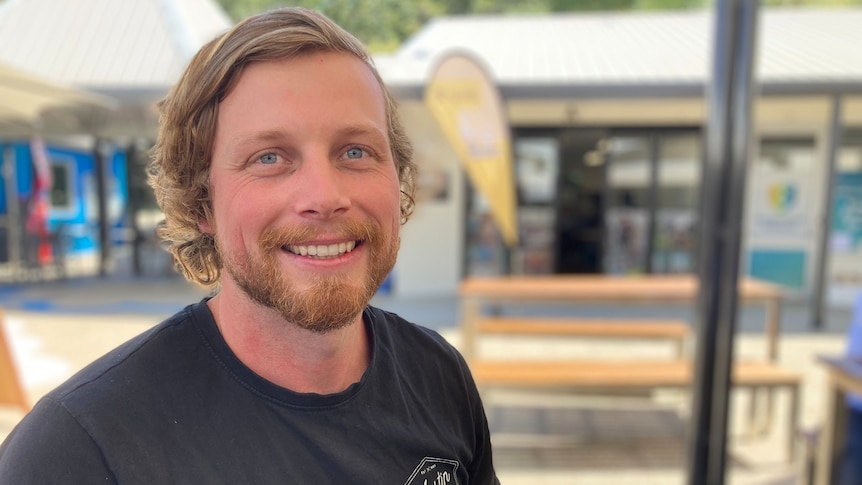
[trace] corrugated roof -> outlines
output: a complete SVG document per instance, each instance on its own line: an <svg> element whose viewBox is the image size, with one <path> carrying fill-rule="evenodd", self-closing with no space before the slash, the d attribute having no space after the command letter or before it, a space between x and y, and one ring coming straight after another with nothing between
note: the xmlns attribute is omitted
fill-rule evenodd
<svg viewBox="0 0 862 485"><path fill-rule="evenodd" d="M162 98L176 81L195 52L206 42L232 26L232 22L214 0L6 0L0 7L0 61L46 78L109 96L118 101L118 108L92 127L93 134L109 137L120 136L153 136L157 126L156 101Z"/></svg>
<svg viewBox="0 0 862 485"><path fill-rule="evenodd" d="M694 94L701 92L709 73L712 50L713 13L710 9L701 11L596 13L507 16L458 16L437 18L404 44L393 57L377 59L384 78L397 89L422 86L437 59L449 50L465 50L478 54L506 94L539 95L550 93L583 95ZM760 81L771 89L781 91L847 88L862 91L862 12L859 8L760 9L758 72Z"/></svg>
<svg viewBox="0 0 862 485"><path fill-rule="evenodd" d="M163 92L174 83L196 50L205 42L233 24L214 0L7 0L0 8L0 60L37 74L70 84L122 97L150 91Z"/></svg>

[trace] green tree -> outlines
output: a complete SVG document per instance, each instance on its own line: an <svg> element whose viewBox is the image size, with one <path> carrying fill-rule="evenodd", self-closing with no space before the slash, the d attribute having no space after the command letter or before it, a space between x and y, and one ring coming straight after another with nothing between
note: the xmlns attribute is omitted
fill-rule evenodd
<svg viewBox="0 0 862 485"><path fill-rule="evenodd" d="M637 0L549 0L549 6L551 11L556 12L581 11L596 11L619 10L629 10L633 9Z"/></svg>
<svg viewBox="0 0 862 485"><path fill-rule="evenodd" d="M396 0L297 0L291 4L306 7L322 12L353 34L375 52L394 50L408 37L417 31L431 18L448 12L435 0L423 0L407 2ZM226 12L235 20L239 20L255 13L286 5L285 1L273 0L218 0Z"/></svg>

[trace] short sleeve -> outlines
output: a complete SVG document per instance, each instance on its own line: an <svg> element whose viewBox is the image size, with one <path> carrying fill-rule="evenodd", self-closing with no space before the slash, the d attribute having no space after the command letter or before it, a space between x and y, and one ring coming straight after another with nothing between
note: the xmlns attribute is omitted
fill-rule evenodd
<svg viewBox="0 0 862 485"><path fill-rule="evenodd" d="M468 465L471 484L488 485L500 485L494 468L489 426L483 403L469 367L461 354L453 349L457 356L464 378L468 400L470 404L474 426L475 439L474 458L473 462Z"/></svg>
<svg viewBox="0 0 862 485"><path fill-rule="evenodd" d="M43 399L34 408L16 427L0 447L0 482L21 485L40 485L49 483L78 484L112 484L117 483L107 466L99 447L77 421L61 404L49 399Z"/></svg>

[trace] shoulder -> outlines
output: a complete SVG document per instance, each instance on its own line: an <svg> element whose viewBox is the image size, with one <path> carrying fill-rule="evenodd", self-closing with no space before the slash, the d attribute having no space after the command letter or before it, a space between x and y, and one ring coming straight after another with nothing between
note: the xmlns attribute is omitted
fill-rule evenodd
<svg viewBox="0 0 862 485"><path fill-rule="evenodd" d="M140 396L143 391L148 390L148 384L169 372L175 367L177 358L188 353L195 347L200 347L200 339L195 321L205 304L199 303L187 307L150 329L122 344L90 364L48 394L46 398L59 404L74 415L80 412L96 412L104 407L118 406L133 396Z"/></svg>
<svg viewBox="0 0 862 485"><path fill-rule="evenodd" d="M427 376L430 368L437 369L442 376L448 376L446 380L457 379L474 387L469 369L460 352L437 331L412 323L393 313L370 306L365 312L372 330L376 356L391 361L405 371L412 371Z"/></svg>
<svg viewBox="0 0 862 485"><path fill-rule="evenodd" d="M460 354L451 343L446 340L441 334L436 331L409 321L394 313L375 307L367 307L366 316L375 336L375 340L379 340L384 344L396 344L400 347L409 347L420 352L440 354L454 358L460 358Z"/></svg>
<svg viewBox="0 0 862 485"><path fill-rule="evenodd" d="M41 400L27 416L13 431L0 447L0 474L3 478L3 483L30 484L57 483L66 483L71 475L82 483L114 483L111 472L107 468L101 450L84 428L77 421L59 402L47 398Z"/></svg>
<svg viewBox="0 0 862 485"><path fill-rule="evenodd" d="M139 411L166 407L164 396L189 382L175 376L182 373L203 353L209 352L202 343L198 321L207 316L205 303L199 303L187 307L149 330L135 337L93 362L41 399L16 427L4 443L0 455L0 475L11 469L24 470L25 465L12 465L21 460L33 463L57 462L57 467L72 467L76 462L98 471L102 466L105 443L116 443L126 430L143 429L145 416ZM60 483L48 480L40 483Z"/></svg>

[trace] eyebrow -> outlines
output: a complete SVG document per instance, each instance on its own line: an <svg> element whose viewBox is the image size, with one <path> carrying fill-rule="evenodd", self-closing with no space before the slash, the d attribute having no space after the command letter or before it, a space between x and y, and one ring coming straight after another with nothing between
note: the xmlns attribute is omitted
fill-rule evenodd
<svg viewBox="0 0 862 485"><path fill-rule="evenodd" d="M336 129L336 134L340 136L352 136L354 135L359 136L368 135L380 137L383 141L388 141L388 133L386 129L381 129L373 124L369 123L367 124L353 124L340 127Z"/></svg>
<svg viewBox="0 0 862 485"><path fill-rule="evenodd" d="M251 145L263 142L278 142L288 140L294 137L290 132L282 130L267 130L256 132L240 133L230 138L226 145L230 151L241 150L247 145ZM335 135L339 137L360 136L370 136L377 137L382 142L389 143L388 131L380 128L372 123L362 123L358 124L350 124L335 128Z"/></svg>
<svg viewBox="0 0 862 485"><path fill-rule="evenodd" d="M226 147L231 151L241 149L245 146L251 144L255 144L261 142L270 142L281 141L290 138L290 134L288 132L280 130L266 130L266 131L243 133L238 134L230 138L226 144Z"/></svg>

